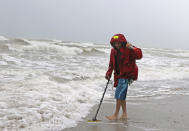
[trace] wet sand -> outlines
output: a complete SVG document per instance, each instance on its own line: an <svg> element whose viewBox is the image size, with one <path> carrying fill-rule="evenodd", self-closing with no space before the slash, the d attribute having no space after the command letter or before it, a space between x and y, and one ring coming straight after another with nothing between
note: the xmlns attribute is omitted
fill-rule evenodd
<svg viewBox="0 0 189 131"><path fill-rule="evenodd" d="M114 100L112 99L106 99L102 105L98 115L97 118L98 119L103 121L99 122L88 122L86 121L91 120L95 113L97 108L97 106L96 106L92 109L90 114L85 118L75 127L67 129L62 130L65 131L189 131L189 96L171 96L173 97L169 97L160 99L153 99L132 101L128 99L127 104L127 106L128 120L124 120L110 121L105 118L106 115L111 115L115 109L114 104Z"/></svg>

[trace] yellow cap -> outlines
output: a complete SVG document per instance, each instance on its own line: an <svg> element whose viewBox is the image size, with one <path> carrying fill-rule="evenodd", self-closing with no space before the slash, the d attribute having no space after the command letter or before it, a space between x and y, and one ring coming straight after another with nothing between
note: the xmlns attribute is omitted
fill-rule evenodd
<svg viewBox="0 0 189 131"><path fill-rule="evenodd" d="M113 36L114 39L118 39L120 37L118 36Z"/></svg>

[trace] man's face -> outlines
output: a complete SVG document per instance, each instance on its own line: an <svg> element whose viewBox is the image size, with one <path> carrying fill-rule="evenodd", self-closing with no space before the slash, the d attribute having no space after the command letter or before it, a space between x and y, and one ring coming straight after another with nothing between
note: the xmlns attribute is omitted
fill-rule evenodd
<svg viewBox="0 0 189 131"><path fill-rule="evenodd" d="M115 42L115 44L114 44L116 49L120 49L122 44L119 42Z"/></svg>

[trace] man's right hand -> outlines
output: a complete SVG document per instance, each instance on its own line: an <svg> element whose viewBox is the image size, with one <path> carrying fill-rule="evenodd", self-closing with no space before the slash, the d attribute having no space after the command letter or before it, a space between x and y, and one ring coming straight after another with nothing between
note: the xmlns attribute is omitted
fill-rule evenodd
<svg viewBox="0 0 189 131"><path fill-rule="evenodd" d="M107 75L106 74L105 79L109 80L111 78Z"/></svg>

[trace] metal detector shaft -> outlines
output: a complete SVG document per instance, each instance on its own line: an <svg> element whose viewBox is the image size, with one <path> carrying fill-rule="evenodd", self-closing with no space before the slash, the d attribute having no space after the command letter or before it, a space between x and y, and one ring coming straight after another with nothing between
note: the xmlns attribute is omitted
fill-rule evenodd
<svg viewBox="0 0 189 131"><path fill-rule="evenodd" d="M101 99L96 113L93 119L94 120L96 120L97 115L99 111L101 105L106 91L109 83L110 79L109 79L104 90L103 94Z"/></svg>

